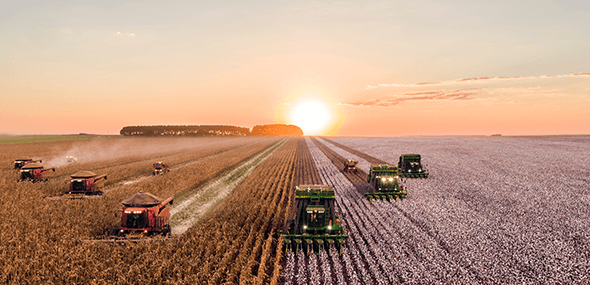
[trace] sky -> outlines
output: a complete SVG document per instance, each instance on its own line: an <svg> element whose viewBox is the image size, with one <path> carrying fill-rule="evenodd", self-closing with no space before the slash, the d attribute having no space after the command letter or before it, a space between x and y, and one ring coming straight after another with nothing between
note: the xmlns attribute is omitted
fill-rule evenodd
<svg viewBox="0 0 590 285"><path fill-rule="evenodd" d="M223 124L250 127L260 124L283 123L301 125L306 135L370 136L459 135L543 135L590 134L590 1L501 1L74 1L0 1L0 133L21 134L57 134L80 133L117 134L122 127L137 125L188 125Z"/></svg>

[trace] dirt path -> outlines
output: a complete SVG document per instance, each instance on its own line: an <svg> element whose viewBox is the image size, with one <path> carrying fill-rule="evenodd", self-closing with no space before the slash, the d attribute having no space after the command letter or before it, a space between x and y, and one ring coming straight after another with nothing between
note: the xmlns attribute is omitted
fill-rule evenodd
<svg viewBox="0 0 590 285"><path fill-rule="evenodd" d="M277 149L285 143L287 139L283 139L265 151L240 165L218 179L210 183L205 186L195 190L193 195L187 197L180 201L175 201L176 203L171 210L171 216L170 223L173 234L181 234L200 220L206 213L217 205L240 183L259 165L270 155Z"/></svg>

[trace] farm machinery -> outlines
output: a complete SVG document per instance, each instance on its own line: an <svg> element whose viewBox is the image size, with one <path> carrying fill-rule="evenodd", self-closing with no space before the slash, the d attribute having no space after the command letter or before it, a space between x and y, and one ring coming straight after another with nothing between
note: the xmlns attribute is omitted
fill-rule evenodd
<svg viewBox="0 0 590 285"><path fill-rule="evenodd" d="M398 165L399 171L399 177L416 178L428 178L428 171L422 167L421 160L421 156L418 154L402 154L399 159Z"/></svg>
<svg viewBox="0 0 590 285"><path fill-rule="evenodd" d="M14 169L16 170L20 169L24 166L30 163L42 163L42 160L35 160L28 158L23 158L19 159L16 159L14 162Z"/></svg>
<svg viewBox="0 0 590 285"><path fill-rule="evenodd" d="M344 165L344 167L343 171L346 172L350 171L357 172L357 167L358 161L353 159L347 159Z"/></svg>
<svg viewBox="0 0 590 285"><path fill-rule="evenodd" d="M282 232L285 250L298 251L303 249L307 255L311 251L318 251L322 248L328 250L334 246L339 250L346 240L348 236L347 232L342 226L342 218L340 214L335 211L335 196L333 187L325 185L301 185L296 187L295 192L295 201L294 205L295 217L287 221L286 225Z"/></svg>
<svg viewBox="0 0 590 285"><path fill-rule="evenodd" d="M162 162L157 162L153 164L154 168L153 175L156 175L165 173L170 171L168 167L169 166Z"/></svg>
<svg viewBox="0 0 590 285"><path fill-rule="evenodd" d="M44 167L44 166L39 163L29 163L25 165L20 169L20 179L17 181L24 181L26 180L34 182L46 181L48 180L47 178L43 178L43 173L47 171L51 171L55 172L55 167L45 168Z"/></svg>
<svg viewBox="0 0 590 285"><path fill-rule="evenodd" d="M107 178L106 174L98 175L90 171L80 171L71 175L69 192L67 190L65 194L74 194L97 195L101 195L104 193L99 189L104 186L104 182Z"/></svg>
<svg viewBox="0 0 590 285"><path fill-rule="evenodd" d="M73 156L66 156L66 159L67 163L75 163L77 162L77 158Z"/></svg>
<svg viewBox="0 0 590 285"><path fill-rule="evenodd" d="M399 185L399 180L398 169L396 166L389 164L375 164L371 165L369 174L367 180L374 192L368 192L364 194L369 200L374 199L378 199L390 201L397 198L404 199L407 193L403 186Z"/></svg>
<svg viewBox="0 0 590 285"><path fill-rule="evenodd" d="M160 235L166 235L170 233L171 229L168 222L170 218L169 205L173 205L173 197L164 200L149 193L140 192L122 201L123 206L120 225L110 229L109 236L114 237L138 238L147 236Z"/></svg>

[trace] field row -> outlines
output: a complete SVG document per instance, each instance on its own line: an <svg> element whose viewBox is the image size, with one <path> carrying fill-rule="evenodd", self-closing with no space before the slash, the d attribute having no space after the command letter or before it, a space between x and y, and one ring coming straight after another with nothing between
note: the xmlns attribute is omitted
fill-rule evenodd
<svg viewBox="0 0 590 285"><path fill-rule="evenodd" d="M357 274L361 283L378 283L386 279L388 283L463 283L496 284L537 283L541 284L564 283L582 284L590 279L590 246L590 187L588 183L590 142L587 137L574 139L480 138L457 138L343 139L317 140L342 158L358 158L361 170L368 170L368 156L394 164L402 153L420 153L432 174L428 179L406 179L407 199L391 203L379 201L366 202L351 182L338 172L339 164L326 159L334 154L314 152L325 161L315 160L326 183L334 185L341 199L338 204L342 211L348 213L347 223L350 227L349 252L356 246L367 266L375 266L364 273L360 267ZM352 153L331 143L333 141L357 151ZM333 169L326 170L326 164Z"/></svg>
<svg viewBox="0 0 590 285"><path fill-rule="evenodd" d="M114 179L108 177L112 184L106 187L108 191L101 198L77 200L52 200L42 198L50 194L59 195L65 188L63 182L52 181L45 183L16 182L16 180L5 178L15 175L12 170L2 170L3 175L0 196L3 206L0 212L5 218L0 223L1 234L0 239L0 266L5 269L0 275L0 283L21 283L26 280L35 283L101 283L117 281L117 283L137 283L126 275L137 268L147 272L152 269L153 263L144 261L162 259L159 253L166 252L167 258L171 258L171 251L175 250L174 242L163 244L156 243L122 247L111 247L98 244L79 244L77 240L98 238L121 218L115 215L121 206L120 201L124 198L140 191L149 192L161 197L167 197L192 190L274 144L279 139L271 138L249 138L240 141L224 140L209 141L205 139L191 142L203 142L204 148L197 145L189 147L183 145L161 146L163 150L136 156L133 151L115 155L125 162L115 161ZM153 177L144 175L145 171L135 169L138 164L151 164L155 157L165 157L167 161L172 161L175 169L167 174ZM76 167L87 169L91 167L103 168L107 172L112 171L108 166L114 161L106 160L101 164L85 163L69 166L72 172L77 171ZM134 169L136 174L116 176L116 171L122 171L118 167ZM50 153L41 153L45 157L50 157ZM94 264L90 269L83 264ZM168 259L169 264L174 268L174 263ZM155 142L144 143L146 147ZM142 256L144 260L135 259ZM146 169L150 174L152 169Z"/></svg>

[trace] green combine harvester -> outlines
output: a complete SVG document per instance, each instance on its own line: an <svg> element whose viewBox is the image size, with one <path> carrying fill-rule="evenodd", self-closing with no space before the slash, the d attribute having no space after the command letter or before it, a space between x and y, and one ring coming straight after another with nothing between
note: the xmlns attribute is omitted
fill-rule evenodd
<svg viewBox="0 0 590 285"><path fill-rule="evenodd" d="M421 160L421 156L418 154L401 154L398 164L399 172L399 177L414 178L428 178L428 171L422 167Z"/></svg>
<svg viewBox="0 0 590 285"><path fill-rule="evenodd" d="M373 192L368 192L364 194L369 200L376 199L386 200L389 201L397 199L404 199L407 194L406 190L399 183L398 167L390 164L372 164L366 181L371 185Z"/></svg>
<svg viewBox="0 0 590 285"><path fill-rule="evenodd" d="M319 251L322 247L329 252L330 248L335 246L340 252L342 244L344 244L348 236L347 232L342 226L342 218L340 214L335 211L335 196L333 187L325 185L301 185L296 187L295 192L295 202L293 206L296 214L294 219L288 220L284 230L282 232L285 250L298 251L303 249L307 255L311 251Z"/></svg>

